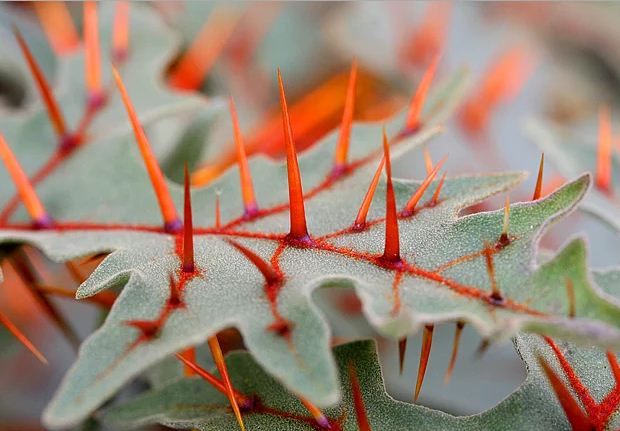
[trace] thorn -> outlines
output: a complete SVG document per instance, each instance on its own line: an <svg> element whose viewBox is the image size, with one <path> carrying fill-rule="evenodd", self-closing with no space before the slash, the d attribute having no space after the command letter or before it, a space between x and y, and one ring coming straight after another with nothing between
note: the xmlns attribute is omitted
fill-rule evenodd
<svg viewBox="0 0 620 431"><path fill-rule="evenodd" d="M425 164L425 168L428 176L429 175L430 175L433 170L433 163L431 155L428 149L428 148L425 147L423 151L424 160Z"/></svg>
<svg viewBox="0 0 620 431"><path fill-rule="evenodd" d="M386 198L385 240L384 252L382 260L392 263L400 262L400 256L399 235L398 222L396 210L396 202L392 183L391 164L388 140L385 127L383 127L383 144L385 164L385 168L387 177Z"/></svg>
<svg viewBox="0 0 620 431"><path fill-rule="evenodd" d="M234 138L237 154L237 158L239 166L241 185L241 189L244 206L244 219L250 219L256 215L258 211L258 207L256 202L252 180L242 135L240 129L234 101L232 97L230 97L230 112L233 126Z"/></svg>
<svg viewBox="0 0 620 431"><path fill-rule="evenodd" d="M69 54L77 49L80 41L70 14L66 5L63 1L47 1L45 2L32 2L41 25L55 53L59 55Z"/></svg>
<svg viewBox="0 0 620 431"><path fill-rule="evenodd" d="M405 356L407 347L407 337L402 337L404 338L399 339L398 343L399 357L399 374L402 375L403 373Z"/></svg>
<svg viewBox="0 0 620 431"><path fill-rule="evenodd" d="M196 375L200 375L192 367L185 364L184 359L192 362L196 363L196 347L191 347L182 351L181 353L176 353L177 357L182 357L181 361L184 362L183 367L183 373L185 377L190 377ZM222 388L223 390L223 385Z"/></svg>
<svg viewBox="0 0 620 431"><path fill-rule="evenodd" d="M300 174L289 115L280 69L278 69L277 74L278 79L284 132L287 163L289 193L290 215L290 231L288 237L300 245L308 245L311 240L307 231L303 193Z"/></svg>
<svg viewBox="0 0 620 431"><path fill-rule="evenodd" d="M226 364L218 340L217 335L208 338L208 343L215 363L222 378L226 390L226 394L236 417L238 424L242 431L245 431L245 427L237 401L234 389L230 380Z"/></svg>
<svg viewBox="0 0 620 431"><path fill-rule="evenodd" d="M611 129L609 107L605 105L600 107L599 112L599 131L598 140L597 163L595 183L600 190L607 193L611 193L612 163L612 134Z"/></svg>
<svg viewBox="0 0 620 431"><path fill-rule="evenodd" d="M574 288L573 281L568 277L565 284L568 302L568 317L572 319L576 316L576 304Z"/></svg>
<svg viewBox="0 0 620 431"><path fill-rule="evenodd" d="M385 162L385 158L382 158L377 168L364 198L360 207L353 226L353 230L359 231L364 229L366 225L366 221L368 212L374 196L375 191L379 181L383 168Z"/></svg>
<svg viewBox="0 0 620 431"><path fill-rule="evenodd" d="M16 339L30 351L38 360L44 364L49 364L46 358L34 345L20 329L12 323L10 319L1 312L0 313L0 322L14 335Z"/></svg>
<svg viewBox="0 0 620 431"><path fill-rule="evenodd" d="M544 164L544 153L541 153L541 155L538 172L537 179L534 191L532 198L532 201L537 200L541 197L542 185L543 178Z"/></svg>
<svg viewBox="0 0 620 431"><path fill-rule="evenodd" d="M24 57L27 63L31 73L37 85L37 87L45 105L51 123L55 130L60 142L67 137L67 132L64 118L52 91L47 80L39 66L17 26L13 25L13 32Z"/></svg>
<svg viewBox="0 0 620 431"><path fill-rule="evenodd" d="M423 333L423 338L418 371L415 391L414 398L414 403L417 402L418 397L421 389L425 374L431 349L433 333L434 329L434 325L425 325Z"/></svg>
<svg viewBox="0 0 620 431"><path fill-rule="evenodd" d="M164 227L166 232L173 233L178 232L181 228L181 223L179 219L173 202L163 175L156 159L151 149L146 135L140 123L125 87L119 74L116 68L112 66L113 75L120 92L132 126L139 149L147 170L157 198L164 221Z"/></svg>
<svg viewBox="0 0 620 431"><path fill-rule="evenodd" d="M490 339L485 338L483 339L482 339L476 350L476 351L475 355L477 359L479 359L486 353L489 348L491 344L489 340Z"/></svg>
<svg viewBox="0 0 620 431"><path fill-rule="evenodd" d="M32 185L4 138L0 133L0 157L3 161L9 174L11 176L21 200L33 221L33 226L38 229L47 228L52 227L52 221L45 210Z"/></svg>
<svg viewBox="0 0 620 431"><path fill-rule="evenodd" d="M215 376L198 365L194 359L187 358L185 354L186 350L184 354L176 353L176 358L183 362L185 366L191 369L221 393L227 395L227 391L225 385ZM243 409L247 409L251 408L252 400L246 396L235 390L233 391L238 403Z"/></svg>
<svg viewBox="0 0 620 431"><path fill-rule="evenodd" d="M506 246L510 243L510 238L508 234L510 214L510 199L508 195L507 195L505 200L503 221L501 233L496 245L496 248L502 248Z"/></svg>
<svg viewBox="0 0 620 431"><path fill-rule="evenodd" d="M182 268L184 273L193 273L195 270L194 254L192 213L190 183L187 163L185 163L184 168L184 219L183 228L184 232L183 241L183 261Z"/></svg>
<svg viewBox="0 0 620 431"><path fill-rule="evenodd" d="M452 351L449 364L444 377L444 384L448 384L450 380L457 360L459 347L460 339L465 323L465 322L459 320L456 324L455 334L454 335Z"/></svg>
<svg viewBox="0 0 620 431"><path fill-rule="evenodd" d="M322 412L319 408L303 397L299 396L300 401L304 406L311 414L315 420L318 425L323 429L327 429L328 430L332 428L329 421Z"/></svg>
<svg viewBox="0 0 620 431"><path fill-rule="evenodd" d="M357 421L359 431L372 431L369 423L359 382L356 370L352 362L348 361L348 372L351 385L351 390L353 398Z"/></svg>
<svg viewBox="0 0 620 431"><path fill-rule="evenodd" d="M180 308L185 306L182 297L182 292L179 285L175 280L171 272L169 275L169 281L170 295L167 302L167 305L172 308Z"/></svg>
<svg viewBox="0 0 620 431"><path fill-rule="evenodd" d="M355 92L357 76L357 62L355 59L352 64L348 84L339 138L336 148L335 159L333 171L333 175L336 176L340 175L345 169L347 165L351 129L355 108Z"/></svg>
<svg viewBox="0 0 620 431"><path fill-rule="evenodd" d="M107 309L111 308L117 298L116 294L110 291L103 291L83 300ZM76 300L75 295L75 291L67 288L56 286L52 286L37 284L36 287L41 293L48 295L55 295L74 300Z"/></svg>
<svg viewBox="0 0 620 431"><path fill-rule="evenodd" d="M439 200L440 193L446 177L447 172L444 172L441 177L436 189L431 199L431 201L430 205L434 207L435 206L436 206Z"/></svg>
<svg viewBox="0 0 620 431"><path fill-rule="evenodd" d="M426 191L447 159L445 156L434 168L431 173L427 175L427 176L406 204L405 209L401 213L402 216L410 216L415 212L415 208Z"/></svg>
<svg viewBox="0 0 620 431"><path fill-rule="evenodd" d="M217 191L215 197L215 228L220 230L221 226L221 216L220 195L220 191Z"/></svg>
<svg viewBox="0 0 620 431"><path fill-rule="evenodd" d="M171 86L178 89L189 91L199 89L206 76L212 68L227 42L232 34L239 17L237 13L226 7L215 7L198 34L189 47L169 73L168 81Z"/></svg>
<svg viewBox="0 0 620 431"><path fill-rule="evenodd" d="M587 430L594 429L588 417L581 409L578 403L573 397L570 391L558 375L553 370L546 360L539 356L537 356L539 364L546 375L556 395L573 430Z"/></svg>
<svg viewBox="0 0 620 431"><path fill-rule="evenodd" d="M409 132L415 132L421 125L421 121L420 119L425 100L433 79L440 56L438 52L432 60L428 68L422 78L411 101L405 125L405 130Z"/></svg>
<svg viewBox="0 0 620 431"><path fill-rule="evenodd" d="M485 241L483 253L485 257L487 272L491 286L491 292L490 299L497 305L504 301L500 291L496 281L495 274L493 259L493 251L489 245Z"/></svg>
<svg viewBox="0 0 620 431"><path fill-rule="evenodd" d="M103 103L104 95L102 88L101 81L100 51L98 21L97 2L90 0L83 3L83 18L85 53L85 67L86 87L88 95L88 106L99 106Z"/></svg>
<svg viewBox="0 0 620 431"><path fill-rule="evenodd" d="M115 10L113 28L112 57L114 64L122 64L127 58L129 51L129 17L130 5L128 1L117 1L115 5Z"/></svg>
<svg viewBox="0 0 620 431"><path fill-rule="evenodd" d="M617 359L614 353L610 351L607 351L606 354L612 373L613 376L616 383L616 386L620 385L620 367L618 363Z"/></svg>
<svg viewBox="0 0 620 431"><path fill-rule="evenodd" d="M236 248L240 252L260 271L268 285L273 285L278 283L281 281L281 277L276 273L272 266L251 250L237 242L230 239L225 240L232 246Z"/></svg>

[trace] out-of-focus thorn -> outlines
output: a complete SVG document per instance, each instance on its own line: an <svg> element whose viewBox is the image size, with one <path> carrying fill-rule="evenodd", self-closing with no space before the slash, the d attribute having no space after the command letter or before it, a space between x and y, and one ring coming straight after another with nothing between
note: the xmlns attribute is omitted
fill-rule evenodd
<svg viewBox="0 0 620 431"><path fill-rule="evenodd" d="M183 364L183 372L184 376L189 377L196 375L200 374L193 368L185 363L184 359L192 363L196 363L196 347L191 347L184 350L179 354L177 354L177 357L180 357ZM225 391L223 387L221 388Z"/></svg>
<svg viewBox="0 0 620 431"><path fill-rule="evenodd" d="M35 9L37 15L45 33L55 53L59 55L65 55L74 52L79 46L79 38L70 14L64 2L62 1L37 1L31 3Z"/></svg>
<svg viewBox="0 0 620 431"><path fill-rule="evenodd" d="M184 273L192 273L195 271L193 233L192 209L191 202L191 193L187 163L185 163L184 168L184 218L183 229L184 233L183 238L183 261L182 268Z"/></svg>
<svg viewBox="0 0 620 431"><path fill-rule="evenodd" d="M181 228L181 222L179 218L164 177L160 167L153 153L145 133L136 114L132 103L126 90L119 73L113 65L112 67L113 75L120 92L131 123L133 128L134 134L157 198L164 222L164 227L167 232L173 233L178 232Z"/></svg>
<svg viewBox="0 0 620 431"><path fill-rule="evenodd" d="M226 7L215 7L211 13L199 33L189 47L169 73L168 81L171 86L180 90L191 91L199 89L205 78L213 66L233 32L239 17L237 13Z"/></svg>
<svg viewBox="0 0 620 431"><path fill-rule="evenodd" d="M46 357L41 353L21 330L15 325L12 322L7 316L0 312L0 322L14 335L16 339L30 351L38 360L44 364L48 364Z"/></svg>
<svg viewBox="0 0 620 431"><path fill-rule="evenodd" d="M410 104L405 125L405 132L415 132L421 127L421 116L423 107L434 76L436 71L440 56L438 53L433 59L418 86Z"/></svg>
<svg viewBox="0 0 620 431"><path fill-rule="evenodd" d="M607 351L606 354L612 373L613 376L616 383L616 386L620 386L620 367L618 363L617 359L614 353L610 351Z"/></svg>
<svg viewBox="0 0 620 431"><path fill-rule="evenodd" d="M401 374L402 375L404 367L404 363L407 347L407 337L403 337L398 341L399 363L399 374Z"/></svg>
<svg viewBox="0 0 620 431"><path fill-rule="evenodd" d="M598 139L597 162L595 180L595 184L598 189L606 193L612 193L612 187L611 183L612 177L612 135L610 117L609 107L605 105L599 109L599 132Z"/></svg>
<svg viewBox="0 0 620 431"><path fill-rule="evenodd" d="M356 415L357 423L359 431L371 431L371 429L365 407L361 388L355 367L351 361L348 362L348 372L351 385L351 390L353 398Z"/></svg>
<svg viewBox="0 0 620 431"><path fill-rule="evenodd" d="M385 162L385 158L382 158L377 168L367 191L365 195L353 225L353 229L358 231L363 230L366 226L367 215L374 196L375 191L379 181Z"/></svg>
<svg viewBox="0 0 620 431"><path fill-rule="evenodd" d="M231 97L229 102L230 106L230 112L232 121L235 145L236 149L240 175L241 189L244 207L244 218L249 219L255 216L258 211L258 206L255 198L254 189L246 153L242 134L239 125L235 104L233 98Z"/></svg>
<svg viewBox="0 0 620 431"><path fill-rule="evenodd" d="M115 64L121 64L126 60L129 53L129 21L130 3L127 1L121 0L116 2L113 29L112 58Z"/></svg>
<svg viewBox="0 0 620 431"><path fill-rule="evenodd" d="M444 172L441 177L433 195L431 199L430 205L432 206L436 206L439 200L439 197L447 174L448 173Z"/></svg>
<svg viewBox="0 0 620 431"><path fill-rule="evenodd" d="M420 66L427 64L438 53L442 51L450 18L452 8L452 4L448 2L430 2L427 7L422 22L414 31L403 48L403 54L405 62L411 62L415 65Z"/></svg>
<svg viewBox="0 0 620 431"><path fill-rule="evenodd" d="M569 278L567 278L565 284L567 296L568 306L568 317L572 319L576 316L576 302L573 281Z"/></svg>
<svg viewBox="0 0 620 431"><path fill-rule="evenodd" d="M97 2L90 0L84 2L83 7L84 36L85 54L85 67L86 87L88 95L88 106L98 106L103 102L104 96L101 80L101 68L99 34L98 21Z"/></svg>
<svg viewBox="0 0 620 431"><path fill-rule="evenodd" d="M445 156L434 168L420 185L416 191L409 200L401 214L403 216L409 216L413 214L417 205L430 185L445 162L447 158Z"/></svg>
<svg viewBox="0 0 620 431"><path fill-rule="evenodd" d="M33 221L34 228L48 228L52 226L52 221L45 210L32 185L4 138L0 133L0 157L3 161L14 183L21 200Z"/></svg>
<svg viewBox="0 0 620 431"><path fill-rule="evenodd" d="M414 396L414 403L417 401L424 379L432 344L432 340L434 328L434 325L425 325L423 333L422 347L421 349L419 365L416 384Z"/></svg>
<svg viewBox="0 0 620 431"><path fill-rule="evenodd" d="M383 127L383 144L385 167L387 179L386 196L385 240L384 251L382 259L389 263L397 263L401 261L400 256L400 250L399 231L395 197L392 180L391 162L390 157L389 145L385 127Z"/></svg>
<svg viewBox="0 0 620 431"><path fill-rule="evenodd" d="M541 196L543 179L544 165L544 153L541 153L541 155L537 177L537 179L534 191L532 198L533 201L538 200Z"/></svg>
<svg viewBox="0 0 620 431"><path fill-rule="evenodd" d="M444 384L447 384L450 380L457 360L460 341L461 335L466 322L458 321L456 324L455 334L454 335L452 351L449 364L444 377Z"/></svg>
<svg viewBox="0 0 620 431"><path fill-rule="evenodd" d="M309 411L320 428L327 430L331 429L331 426L327 418L320 409L308 400L300 396L299 398L301 403L303 404L305 408Z"/></svg>
<svg viewBox="0 0 620 431"><path fill-rule="evenodd" d="M427 147L425 147L423 151L423 155L425 164L425 167L427 175L431 175L430 174L433 170L433 163L431 155Z"/></svg>
<svg viewBox="0 0 620 431"><path fill-rule="evenodd" d="M90 297L83 300L107 309L111 308L117 298L115 293L108 291L100 292ZM35 286L39 291L47 295L54 295L74 300L76 300L74 290L58 286L52 286L40 284Z"/></svg>
<svg viewBox="0 0 620 431"><path fill-rule="evenodd" d="M355 107L355 92L357 77L357 61L354 60L351 67L344 108L339 137L336 148L335 159L333 171L333 175L336 176L340 175L346 168L348 161L350 138L352 124Z"/></svg>

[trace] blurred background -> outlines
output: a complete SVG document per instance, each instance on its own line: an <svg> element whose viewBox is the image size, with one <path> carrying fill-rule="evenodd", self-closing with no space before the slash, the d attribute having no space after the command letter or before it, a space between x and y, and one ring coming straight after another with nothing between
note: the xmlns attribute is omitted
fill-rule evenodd
<svg viewBox="0 0 620 431"><path fill-rule="evenodd" d="M470 81L463 103L428 149L434 160L449 154L446 166L449 175L507 170L528 170L532 175L511 194L511 202L531 199L541 152L523 126L532 119L547 121L573 140L595 146L597 138L597 112L603 103L611 107L613 125L620 99L620 4L584 2L470 3L428 2L281 2L221 3L179 1L131 3L131 14L156 13L178 40L178 48L161 74L162 84L178 92L198 91L208 98L235 97L249 153L283 157L283 140L274 70L280 66L286 83L297 149L308 148L340 124L349 72L353 58L359 63L355 120L380 122L405 108L435 54L440 56L435 83L466 67ZM1 327L0 332L0 430L40 430L39 416L76 354L66 335L53 326L13 267L3 262L4 281L0 287L0 308L47 354L50 366L42 366ZM11 115L30 106L39 97L12 34L11 23L18 23L50 82L59 74L60 60L78 46L82 23L81 3L17 2L0 4L0 115ZM482 341L471 327L464 330L459 357L451 382L443 382L452 347L454 326L438 326L420 403L455 414L473 414L494 406L522 382L526 371L510 344L491 346L481 357L475 353ZM396 341L380 338L365 322L359 302L351 291L325 289L314 295L332 324L335 343L366 336L378 337L388 392L396 398L410 402L415 383L421 335L410 338L404 375L399 377ZM189 132L195 184L207 184L235 162L228 113L224 110L220 116L205 122L200 112L188 119L185 130L173 130L163 121L151 134L159 158L170 157L168 145L179 134ZM545 235L540 246L553 251L578 231L588 239L592 267L619 265L620 247L615 231L582 212L575 212ZM99 325L102 316L95 306L49 296L78 338L83 339ZM72 288L93 269L96 262L76 263L77 274L49 262L34 250L25 250L49 284ZM395 167L397 177L422 179L425 175L423 155L419 150L400 160ZM551 191L565 180L552 164L546 163L543 192ZM188 55L195 63L191 79L180 80L178 72ZM224 337L230 349L242 347L242 341L233 330ZM502 197L476 207L476 211L500 208ZM128 394L146 386L138 381ZM170 179L179 182L178 173L169 172ZM82 429L98 429L94 421Z"/></svg>

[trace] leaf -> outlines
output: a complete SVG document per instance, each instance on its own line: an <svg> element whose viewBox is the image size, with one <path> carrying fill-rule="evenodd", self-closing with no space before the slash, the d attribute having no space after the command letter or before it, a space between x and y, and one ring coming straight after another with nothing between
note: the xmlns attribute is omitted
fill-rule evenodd
<svg viewBox="0 0 620 431"><path fill-rule="evenodd" d="M536 431L542 429L569 430L570 426L545 375L537 361L537 356L541 356L568 386L569 382L551 345L555 345L574 373L573 382L578 379L599 404L611 392L616 384L603 351L596 349L583 349L564 343L559 345L535 335L523 335L516 338L515 345L527 368L526 380L517 389L495 407L476 415L457 417L435 410L394 400L386 392L374 342L361 341L335 347L334 352L339 370L343 398L339 405L324 411L330 421L341 426L337 429L359 431L350 375L349 363L358 375L365 412L372 431L391 430L395 431L419 429L430 430L479 430ZM185 378L148 392L125 404L112 408L103 414L104 422L117 429L156 423L179 429L198 429L202 431L233 431L237 425L227 405L225 397L199 378ZM228 356L227 361L236 388L244 394L254 396L257 406L244 414L244 420L249 429L260 429L296 431L317 429L299 401L262 370L249 354L237 352ZM617 401L610 403L605 419L601 419L602 429L615 429L620 423L617 415L609 415L609 411L617 413L619 397Z"/></svg>

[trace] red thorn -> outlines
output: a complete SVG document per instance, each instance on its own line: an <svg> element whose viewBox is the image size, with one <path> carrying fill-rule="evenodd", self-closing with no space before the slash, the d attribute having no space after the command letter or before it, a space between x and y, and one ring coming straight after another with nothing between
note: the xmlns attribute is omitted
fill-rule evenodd
<svg viewBox="0 0 620 431"><path fill-rule="evenodd" d="M404 363L407 347L407 337L402 337L404 338L399 339L398 343L399 357L399 373L402 375L404 367Z"/></svg>
<svg viewBox="0 0 620 431"><path fill-rule="evenodd" d="M410 216L415 212L415 208L426 191L447 159L445 156L434 168L420 185L416 191L409 200L406 205L404 210L402 211L401 215L406 216Z"/></svg>
<svg viewBox="0 0 620 431"><path fill-rule="evenodd" d="M325 429L332 429L328 419L324 415L321 410L312 403L303 397L299 397L300 401L304 406L311 414L320 428Z"/></svg>
<svg viewBox="0 0 620 431"><path fill-rule="evenodd" d="M543 180L544 162L544 153L541 153L541 155L538 172L537 179L534 191L532 198L532 201L537 200L541 197L542 185Z"/></svg>
<svg viewBox="0 0 620 431"><path fill-rule="evenodd" d="M60 1L47 1L43 2L32 2L43 29L55 53L59 55L69 54L77 49L79 45L79 38L70 14L64 2Z"/></svg>
<svg viewBox="0 0 620 431"><path fill-rule="evenodd" d="M117 1L115 5L115 10L113 28L112 57L115 64L119 64L125 61L128 55L129 49L129 17L130 5L128 1Z"/></svg>
<svg viewBox="0 0 620 431"><path fill-rule="evenodd" d="M244 206L244 218L249 219L255 216L259 210L256 202L252 180L242 135L240 129L234 101L232 97L230 99L230 112L233 126L234 138L236 148L239 167L241 185L241 189Z"/></svg>
<svg viewBox="0 0 620 431"><path fill-rule="evenodd" d="M611 193L612 189L611 185L612 173L612 134L611 129L609 107L607 106L602 106L599 110L599 128L598 143L597 162L595 184L600 190L607 193Z"/></svg>
<svg viewBox="0 0 620 431"><path fill-rule="evenodd" d="M46 358L34 345L23 332L12 323L10 319L1 312L0 313L0 321L15 337L19 342L23 345L42 363L47 364L48 362Z"/></svg>
<svg viewBox="0 0 620 431"><path fill-rule="evenodd" d="M567 295L568 305L568 317L572 319L576 316L576 304L574 288L573 281L567 277L565 286Z"/></svg>
<svg viewBox="0 0 620 431"><path fill-rule="evenodd" d="M85 66L86 86L89 100L88 101L89 105L95 105L99 104L103 96L101 81L99 33L98 24L97 2L93 1L86 1L83 5L84 45L85 43Z"/></svg>
<svg viewBox="0 0 620 431"><path fill-rule="evenodd" d="M183 227L184 231L183 242L183 261L182 268L185 273L193 273L195 270L194 253L192 212L191 201L191 195L187 163L185 163L184 168L184 222Z"/></svg>
<svg viewBox="0 0 620 431"><path fill-rule="evenodd" d="M182 299L182 295L181 288L178 283L174 280L173 274L169 274L169 281L170 295L167 302L168 306L173 309L176 308L185 307Z"/></svg>
<svg viewBox="0 0 620 431"><path fill-rule="evenodd" d="M184 358L185 359L191 362L196 363L196 347L191 347L182 351L181 353L177 354L177 357L181 357L180 361L184 362ZM189 377L196 375L199 375L199 373L195 371L192 367L184 363L183 366L183 372L184 376Z"/></svg>
<svg viewBox="0 0 620 431"><path fill-rule="evenodd" d="M259 256L251 250L244 246L233 240L228 239L227 242L234 247L246 257L261 273L265 279L268 285L273 285L278 283L281 281L280 277L271 266L271 265L264 260Z"/></svg>
<svg viewBox="0 0 620 431"><path fill-rule="evenodd" d="M354 60L351 67L344 108L340 131L339 139L336 148L334 167L333 175L338 175L342 173L346 167L348 158L351 128L352 124L355 107L355 91L357 76L357 61Z"/></svg>
<svg viewBox="0 0 620 431"><path fill-rule="evenodd" d="M48 82L34 57L21 33L17 27L13 25L13 31L25 59L32 75L35 80L40 94L46 107L49 118L60 140L65 139L67 131L64 118Z"/></svg>
<svg viewBox="0 0 620 431"><path fill-rule="evenodd" d="M495 302L502 302L503 298L500 291L496 281L493 259L493 251L489 244L485 242L483 252L485 259L486 266L489 279L491 286L491 293L490 298Z"/></svg>
<svg viewBox="0 0 620 431"><path fill-rule="evenodd" d="M280 70L278 69L277 74L280 93L280 99L285 139L285 143L287 163L289 193L290 219L290 229L289 238L302 245L311 241L307 231L303 193L301 179L293 137L286 99Z"/></svg>
<svg viewBox="0 0 620 431"><path fill-rule="evenodd" d="M421 115L425 100L433 79L440 56L439 54L436 54L433 59L419 84L410 104L409 110L405 125L405 131L416 131L421 126Z"/></svg>
<svg viewBox="0 0 620 431"><path fill-rule="evenodd" d="M617 359L614 353L610 351L607 351L606 354L612 373L613 376L616 383L616 386L620 385L620 367L618 363Z"/></svg>
<svg viewBox="0 0 620 431"><path fill-rule="evenodd" d="M186 354L187 350L182 354L177 353L175 357L185 364L184 365L192 370L222 394L226 395L227 393L225 385L215 376L198 365L194 358L188 358ZM238 403L242 408L246 409L251 407L252 401L246 396L235 390L234 393Z"/></svg>
<svg viewBox="0 0 620 431"><path fill-rule="evenodd" d="M120 92L131 123L138 146L155 192L164 221L164 226L166 231L171 233L180 231L181 223L179 219L172 199L162 172L149 144L148 139L140 123L128 94L120 76L116 68L112 66L113 75Z"/></svg>
<svg viewBox="0 0 620 431"><path fill-rule="evenodd" d="M444 384L446 384L450 381L456 362L458 355L459 346L461 334L466 322L458 321L456 324L455 334L454 335L452 351L449 364L444 377Z"/></svg>
<svg viewBox="0 0 620 431"><path fill-rule="evenodd" d="M496 248L502 248L506 246L510 243L510 238L508 234L510 217L510 199L508 195L507 195L505 200L503 220L502 229L500 236L496 244Z"/></svg>
<svg viewBox="0 0 620 431"><path fill-rule="evenodd" d="M375 191L379 181L385 162L385 158L382 158L377 168L367 191L360 207L354 223L352 228L356 230L363 230L366 226L367 215L374 196Z"/></svg>
<svg viewBox="0 0 620 431"><path fill-rule="evenodd" d="M208 339L208 343L215 363L222 378L226 390L226 394L233 410L238 423L242 431L245 431L245 428L240 409L235 395L235 391L230 380L225 360L216 334Z"/></svg>
<svg viewBox="0 0 620 431"><path fill-rule="evenodd" d="M220 196L219 192L216 192L215 199L215 226L218 230L221 226L221 213L220 200Z"/></svg>
<svg viewBox="0 0 620 431"><path fill-rule="evenodd" d="M355 367L351 361L348 362L348 372L351 385L351 389L357 421L359 431L371 431L371 428L368 419L365 407L360 385Z"/></svg>
<svg viewBox="0 0 620 431"><path fill-rule="evenodd" d="M424 327L422 345L419 364L415 391L414 396L414 402L417 402L418 397L422 386L431 350L433 333L434 329L434 325L427 325Z"/></svg>
<svg viewBox="0 0 620 431"><path fill-rule="evenodd" d="M540 355L537 358L540 365L547 377L560 403L573 430L580 431L592 430L593 426L585 413L581 409L578 403L573 397L570 391L565 385L558 375L554 372L550 365Z"/></svg>
<svg viewBox="0 0 620 431"><path fill-rule="evenodd" d="M0 157L3 161L9 174L12 178L20 198L33 221L34 228L46 228L51 226L52 222L44 208L27 176L8 145L1 133L0 135Z"/></svg>
<svg viewBox="0 0 620 431"><path fill-rule="evenodd" d="M439 200L440 193L446 177L446 173L445 171L442 175L434 193L431 199L431 201L430 205L432 206L436 206Z"/></svg>
<svg viewBox="0 0 620 431"><path fill-rule="evenodd" d="M428 176L433 170L433 163L431 155L428 149L428 148L425 147L423 151L424 160L425 164L425 168Z"/></svg>
<svg viewBox="0 0 620 431"><path fill-rule="evenodd" d="M387 178L386 197L385 241L384 252L382 259L388 262L393 263L400 262L400 254L399 237L398 220L396 210L396 203L392 181L391 165L388 140L386 133L385 126L383 129L383 143L385 166Z"/></svg>

